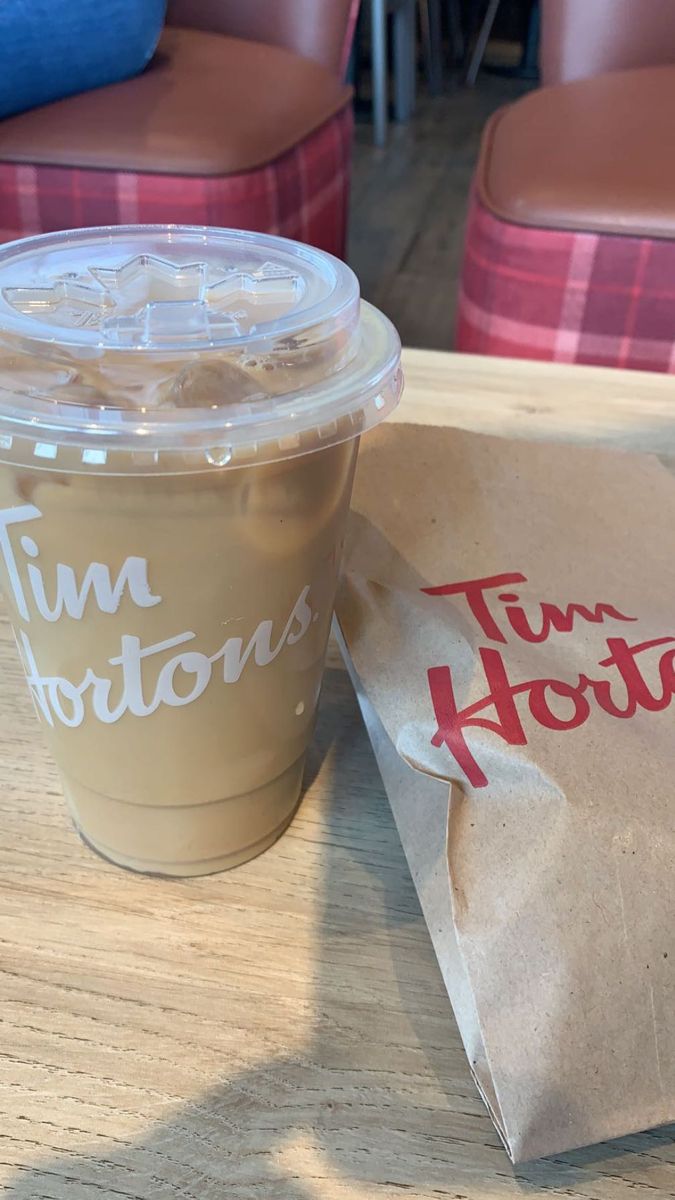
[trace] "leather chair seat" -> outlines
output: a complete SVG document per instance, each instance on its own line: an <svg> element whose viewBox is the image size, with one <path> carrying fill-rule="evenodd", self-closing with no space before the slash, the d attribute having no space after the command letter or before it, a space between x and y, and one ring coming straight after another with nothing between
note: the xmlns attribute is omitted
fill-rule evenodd
<svg viewBox="0 0 675 1200"><path fill-rule="evenodd" d="M143 74L127 81L71 97L0 122L0 161L9 163L212 177L245 172L275 160L342 109L350 99L350 90L322 66L282 48L206 32L174 27L165 30L154 58Z"/></svg>
<svg viewBox="0 0 675 1200"><path fill-rule="evenodd" d="M536 91L496 113L485 130L476 180L478 197L486 209L504 221L540 228L642 236L653 238L675 238L675 158L671 153L673 107L675 103L675 66L668 65L611 73Z"/></svg>

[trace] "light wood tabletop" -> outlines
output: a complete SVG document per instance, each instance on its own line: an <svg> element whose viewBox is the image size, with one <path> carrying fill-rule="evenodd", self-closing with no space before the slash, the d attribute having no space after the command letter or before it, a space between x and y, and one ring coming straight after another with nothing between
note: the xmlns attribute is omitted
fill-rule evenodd
<svg viewBox="0 0 675 1200"><path fill-rule="evenodd" d="M262 857L227 874L182 882L144 878L110 867L82 845L73 832L23 684L9 628L0 623L0 1194L21 1200L360 1200L372 1197L464 1200L548 1193L599 1200L675 1198L675 1126L518 1168L511 1167L474 1087L348 676L331 657L304 802L288 833ZM577 436L616 442L675 440L669 422L675 384L666 378L492 361L413 351L407 354L408 391L398 417L532 436Z"/></svg>
<svg viewBox="0 0 675 1200"><path fill-rule="evenodd" d="M404 351L406 387L400 406L391 419L449 426L499 436L588 444L671 455L675 453L675 377L662 374L580 366L571 367L554 364L420 350Z"/></svg>

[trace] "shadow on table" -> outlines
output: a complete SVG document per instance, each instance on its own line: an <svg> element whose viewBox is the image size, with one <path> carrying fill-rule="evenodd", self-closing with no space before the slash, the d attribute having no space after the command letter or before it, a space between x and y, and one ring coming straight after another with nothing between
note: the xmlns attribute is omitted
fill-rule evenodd
<svg viewBox="0 0 675 1200"><path fill-rule="evenodd" d="M629 1180L650 1161L644 1157L671 1143L675 1128L515 1169L510 1167L472 1083L401 848L346 674L335 670L326 686L309 778L330 758L331 793L324 831L325 870L316 967L314 1037L297 1056L279 1058L227 1080L157 1124L145 1138L133 1143L105 1134L79 1152L55 1153L10 1174L3 1193L17 1200L223 1200L312 1200L329 1195L343 1200L410 1195L466 1200L466 1194L540 1190L565 1188L571 1196L602 1174ZM363 1041L363 1009L343 988L344 971L358 980L358 961L369 964L362 981L377 978L383 1001L374 1011L368 1042ZM373 903L373 916L363 906L362 886ZM385 1048L396 1048L383 1064Z"/></svg>

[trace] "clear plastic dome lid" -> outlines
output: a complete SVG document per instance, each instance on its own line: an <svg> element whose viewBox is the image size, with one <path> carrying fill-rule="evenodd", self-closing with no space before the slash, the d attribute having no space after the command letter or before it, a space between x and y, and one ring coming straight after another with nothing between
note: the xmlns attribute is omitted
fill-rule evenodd
<svg viewBox="0 0 675 1200"><path fill-rule="evenodd" d="M184 470L281 459L355 436L382 419L397 401L400 391L400 345L393 327L378 311L360 301L358 280L345 264L325 253L288 240L254 233L195 227L141 226L81 230L40 236L9 244L0 249L0 455L6 459L16 440L26 454L25 440L51 448L38 464L52 469L107 470Z"/></svg>

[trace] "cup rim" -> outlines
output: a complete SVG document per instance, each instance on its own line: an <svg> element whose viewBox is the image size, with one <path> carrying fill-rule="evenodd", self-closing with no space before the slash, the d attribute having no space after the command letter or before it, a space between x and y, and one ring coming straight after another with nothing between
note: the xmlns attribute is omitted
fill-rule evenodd
<svg viewBox="0 0 675 1200"><path fill-rule="evenodd" d="M151 452L161 472L164 456L204 454L212 465L275 461L307 452L312 436L318 448L354 437L381 421L396 405L401 391L400 342L394 327L381 312L358 298L358 281L348 266L323 251L272 235L197 226L143 225L95 228L39 235L0 247L0 290L6 263L19 258L30 266L32 256L72 242L104 246L115 271L119 270L119 248L124 256L132 242L141 254L158 239L173 239L179 247L175 270L186 270L185 254L202 243L206 260L209 238L221 245L251 246L261 260L267 255L285 265L300 261L311 265L307 295L314 302L291 316L305 330L320 327L320 340L310 345L329 347L326 375L308 387L205 407L183 405L140 408L104 405L87 407L61 399L48 388L14 386L12 379L0 385L0 460L15 461L15 439L23 443L21 454L41 469L72 469L79 451L79 470L111 469L115 452ZM0 299L0 347L3 335L18 359L39 357L51 369L79 361L67 355L74 346L84 356L114 356L119 349L140 366L158 347L100 346L67 327L66 356L49 358L44 348L61 346L61 326L50 325L45 339L40 318L16 313L6 322L8 302ZM268 343L289 337L289 328L275 319L248 338L227 339L207 345L178 342L162 347L160 365L212 360L211 355L234 349L248 355L262 339L273 362L277 348ZM34 444L34 451L26 450L26 440Z"/></svg>

